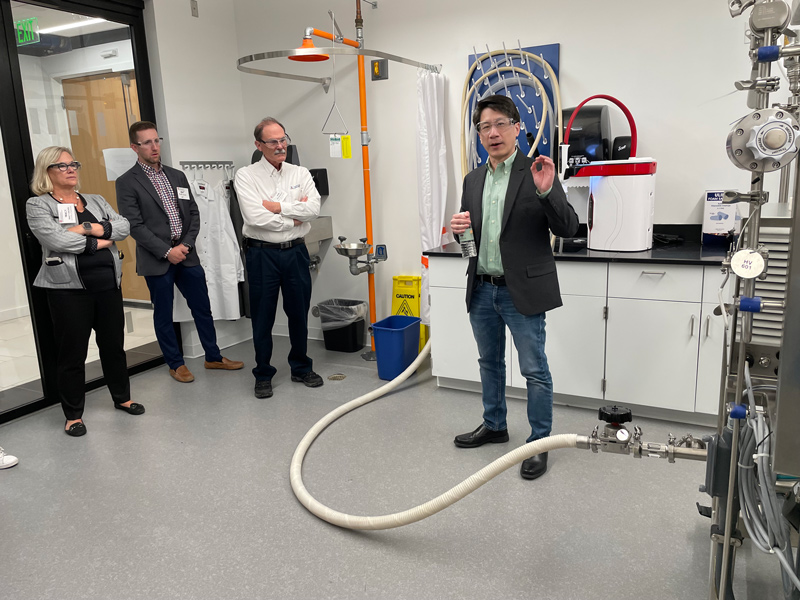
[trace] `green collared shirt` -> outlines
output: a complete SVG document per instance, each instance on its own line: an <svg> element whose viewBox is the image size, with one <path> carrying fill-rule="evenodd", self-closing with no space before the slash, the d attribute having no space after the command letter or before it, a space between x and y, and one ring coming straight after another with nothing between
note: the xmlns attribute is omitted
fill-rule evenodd
<svg viewBox="0 0 800 600"><path fill-rule="evenodd" d="M491 163L487 161L487 170L482 199L482 221L481 240L478 257L477 273L498 276L502 276L504 272L500 253L499 240L506 194L510 177L511 169L518 150L516 150L510 157L492 169Z"/></svg>

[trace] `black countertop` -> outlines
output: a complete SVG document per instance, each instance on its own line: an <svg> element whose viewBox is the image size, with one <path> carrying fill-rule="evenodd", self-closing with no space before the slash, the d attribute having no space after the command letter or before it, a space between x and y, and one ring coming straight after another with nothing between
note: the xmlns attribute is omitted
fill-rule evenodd
<svg viewBox="0 0 800 600"><path fill-rule="evenodd" d="M725 256L725 248L708 248L697 242L683 242L663 245L657 245L651 250L640 252L625 252L588 250L584 248L573 251L554 252L555 260L560 261L613 262L667 264L692 265L709 265L716 266L721 265ZM460 246L456 241L433 250L423 252L424 256L461 258Z"/></svg>

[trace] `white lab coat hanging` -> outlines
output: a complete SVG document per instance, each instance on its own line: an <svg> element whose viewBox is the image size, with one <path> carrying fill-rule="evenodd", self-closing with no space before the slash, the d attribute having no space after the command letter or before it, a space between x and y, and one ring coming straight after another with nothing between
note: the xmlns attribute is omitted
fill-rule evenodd
<svg viewBox="0 0 800 600"><path fill-rule="evenodd" d="M244 281L244 268L235 231L229 214L229 199L226 198L225 187L229 182L224 181L211 188L206 181L196 180L191 182L192 191L199 210L201 225L195 245L201 264L205 272L213 318L217 320L235 320L241 317L238 287L238 283ZM192 316L184 298L179 294L175 294L173 319L177 322L192 321Z"/></svg>

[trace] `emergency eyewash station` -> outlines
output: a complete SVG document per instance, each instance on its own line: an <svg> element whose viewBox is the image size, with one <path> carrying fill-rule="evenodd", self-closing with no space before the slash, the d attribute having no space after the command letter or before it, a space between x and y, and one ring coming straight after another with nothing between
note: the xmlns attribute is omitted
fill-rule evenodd
<svg viewBox="0 0 800 600"><path fill-rule="evenodd" d="M294 454L290 469L291 486L298 499L311 513L337 526L354 529L387 529L417 522L444 509L527 457L561 448L578 448L632 456L705 461L706 473L702 488L711 498L711 506L697 508L711 520L708 599L731 599L736 549L746 542L775 556L787 598L800 598L800 553L794 558L789 532L800 525L800 435L800 287L800 264L789 251L785 258L770 265L769 236L776 229L789 231L791 249L800 244L796 207L800 176L797 165L800 101L800 43L793 43L792 23L799 23L797 7L780 0L729 2L733 18L750 7L752 78L736 82L737 89L747 90L750 113L735 124L728 138L728 154L735 165L751 174L749 192L726 191L725 203L745 203L749 211L737 241L720 257L690 262L673 257L652 268L634 252L651 247L655 160L635 158L636 132L633 117L620 101L605 95L625 112L630 126L631 154L611 161L609 152L576 159L568 146L570 126L563 128L561 96L554 68L542 55L519 47L475 53L463 91L461 161L464 174L481 162L469 116L479 97L500 92L518 100L521 113L531 115L518 146L551 155L558 148L562 176L590 177L590 217L593 203L612 203L610 232L594 247L613 254L584 256L579 260L557 255L565 302L564 311L583 328L580 316L590 306L604 308L603 330L606 367L599 390L586 390L578 377L560 377L558 338L559 320L548 321L548 353L555 382L564 381L573 395L616 402L620 397L642 407L672 399L674 409L717 415L717 433L701 441L689 434L663 443L645 441L640 427L627 428L631 411L611 405L598 410L603 424L587 434L563 434L532 442L513 450L433 500L403 512L380 516L356 516L333 510L315 499L302 484L302 459L317 436L337 418L398 388L433 352L433 373L443 385L474 390L477 379L467 355L452 357L452 350L474 348L465 317L448 318L454 305L463 305L463 262L453 253L430 253L432 260L456 265L461 277L431 268L431 339L406 371L381 388L346 403L324 417L303 437ZM605 381L614 370L612 313L624 319L634 305L621 300L646 302L649 322L667 321L666 327L686 337L696 353L684 364L676 357L672 371L681 386L682 371L688 371L685 387L669 388L672 383L644 376L644 387L618 391ZM363 47L363 22L358 8L355 41L309 28L302 49L264 53L241 58L238 69L256 74L299 79L303 77L253 69L242 65L259 59L344 54L358 55L367 236L358 244L341 243L335 248L351 262L351 273L369 273L371 322L375 322L369 165L363 56L378 56L436 72L437 68ZM712 314L689 311L685 330L675 327L675 315L657 313L657 303L678 299L682 305L698 304L697 311L714 311L724 325L721 338L709 347L717 360L702 361L702 343L710 338ZM762 207L769 199L763 180L771 172L780 176L779 200L787 209L782 220L762 218ZM754 322L764 314L782 326L782 336L767 344L753 338ZM771 62L783 61L789 83L789 98L769 108L770 94L779 91L779 78L770 74ZM785 276L785 288L773 298L755 293L773 270ZM616 352L621 375L635 372L637 358L629 350ZM698 281L703 296L688 302L675 282ZM572 344L570 368L579 363L591 370L596 350L588 347L584 360ZM308 42L313 34L348 46L313 49ZM716 383L715 405L701 404L700 391ZM633 245L627 258L618 254L619 239ZM513 349L509 345L511 388L515 386ZM614 297L614 286L628 286L627 296ZM621 219L630 212L633 205L637 216L623 223ZM642 369L654 358L643 352ZM327 88L330 81L306 78ZM583 104L572 111L570 122L576 119ZM736 526L742 520L750 540ZM595 297L585 291L599 285ZM533 104L532 96L539 99L538 114ZM783 35L790 43L777 45Z"/></svg>

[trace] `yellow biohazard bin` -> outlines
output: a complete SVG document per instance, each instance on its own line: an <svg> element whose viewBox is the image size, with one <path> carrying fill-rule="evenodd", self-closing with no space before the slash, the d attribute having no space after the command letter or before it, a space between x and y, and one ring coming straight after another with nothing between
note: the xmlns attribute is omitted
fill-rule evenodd
<svg viewBox="0 0 800 600"><path fill-rule="evenodd" d="M421 276L393 276L393 288L391 314L420 317ZM428 326L424 325L420 325L420 337L419 350L423 348L428 338Z"/></svg>

